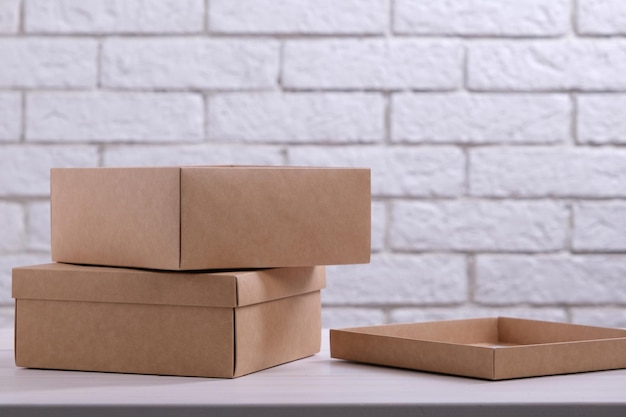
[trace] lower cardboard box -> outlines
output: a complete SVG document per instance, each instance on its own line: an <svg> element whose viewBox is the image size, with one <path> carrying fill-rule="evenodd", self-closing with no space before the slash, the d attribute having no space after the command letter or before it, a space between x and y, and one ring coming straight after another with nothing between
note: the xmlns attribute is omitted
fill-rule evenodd
<svg viewBox="0 0 626 417"><path fill-rule="evenodd" d="M435 322L387 325L341 329L332 329L330 333L331 357L366 363L494 380L626 368L626 330L511 318L499 317Z"/></svg>
<svg viewBox="0 0 626 417"><path fill-rule="evenodd" d="M321 334L321 314L320 291L325 285L325 267L298 267L228 272L176 272L55 264L13 268L13 296L16 300L15 345L15 365L22 367L149 374L233 378L319 353Z"/></svg>

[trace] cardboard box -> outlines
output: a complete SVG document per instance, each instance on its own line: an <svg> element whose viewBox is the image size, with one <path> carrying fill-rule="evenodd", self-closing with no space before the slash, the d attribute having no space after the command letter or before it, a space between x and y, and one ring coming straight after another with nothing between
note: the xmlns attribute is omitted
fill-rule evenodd
<svg viewBox="0 0 626 417"><path fill-rule="evenodd" d="M51 169L51 244L53 260L59 262L172 270L228 269L367 263L370 258L371 191L370 193L370 169L330 168L260 167L192 167Z"/></svg>
<svg viewBox="0 0 626 417"><path fill-rule="evenodd" d="M320 290L326 284L324 267L282 268L236 272L197 273L137 270L118 268L80 266L57 263L13 269L13 296L16 300L15 362L21 367L150 374L233 378L315 354L320 350L321 317Z"/></svg>
<svg viewBox="0 0 626 417"><path fill-rule="evenodd" d="M501 317L490 318L352 328L330 331L331 357L374 364L495 380L611 369L626 368L626 330L519 319Z"/></svg>

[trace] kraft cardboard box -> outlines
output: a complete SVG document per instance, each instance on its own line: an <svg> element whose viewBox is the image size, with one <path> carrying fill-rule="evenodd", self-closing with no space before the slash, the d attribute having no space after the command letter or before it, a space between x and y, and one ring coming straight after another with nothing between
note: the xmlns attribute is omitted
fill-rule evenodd
<svg viewBox="0 0 626 417"><path fill-rule="evenodd" d="M369 169L337 168L215 166L211 167L110 168L63 168L51 170L51 238L52 260L59 262L172 270L230 269L368 263L370 258L371 191Z"/></svg>
<svg viewBox="0 0 626 417"><path fill-rule="evenodd" d="M623 368L626 368L626 330L500 317L491 318L388 325L331 330L331 357L367 363L495 380Z"/></svg>
<svg viewBox="0 0 626 417"><path fill-rule="evenodd" d="M16 300L15 345L15 365L22 367L149 374L233 378L315 354L320 350L321 319L320 289L325 286L325 267L303 267L227 272L199 273L137 270L118 268L54 264L13 268L13 296Z"/></svg>

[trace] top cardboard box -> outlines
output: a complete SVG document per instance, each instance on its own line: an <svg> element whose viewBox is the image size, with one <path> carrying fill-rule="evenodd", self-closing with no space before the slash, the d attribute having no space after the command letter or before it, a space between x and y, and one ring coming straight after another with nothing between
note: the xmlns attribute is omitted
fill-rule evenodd
<svg viewBox="0 0 626 417"><path fill-rule="evenodd" d="M59 262L175 270L254 268L367 263L370 257L370 169L345 168L213 166L209 167L92 168L60 168L51 170L51 238L52 260Z"/></svg>

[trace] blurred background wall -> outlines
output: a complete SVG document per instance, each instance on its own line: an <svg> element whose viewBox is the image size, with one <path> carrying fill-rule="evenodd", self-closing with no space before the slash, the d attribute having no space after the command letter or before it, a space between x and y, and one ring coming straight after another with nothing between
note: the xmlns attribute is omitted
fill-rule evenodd
<svg viewBox="0 0 626 417"><path fill-rule="evenodd" d="M328 289L323 293L325 327L505 314L509 315L626 327L626 2L617 0L83 0L0 0L0 325L11 326L10 268L49 261L49 167L203 164L238 164L363 166L372 167L372 264L329 268Z"/></svg>

